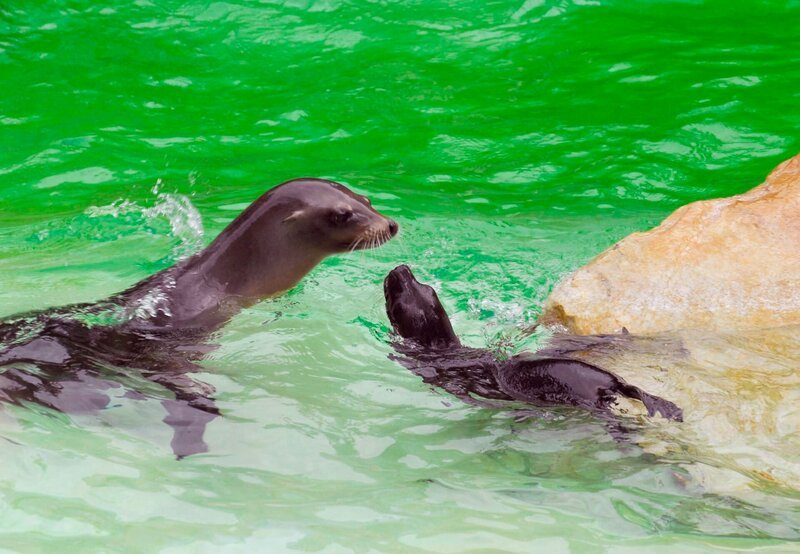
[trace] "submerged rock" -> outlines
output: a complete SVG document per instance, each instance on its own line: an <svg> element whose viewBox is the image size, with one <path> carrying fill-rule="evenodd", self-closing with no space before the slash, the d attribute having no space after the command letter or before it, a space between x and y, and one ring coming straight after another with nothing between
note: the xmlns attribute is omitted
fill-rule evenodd
<svg viewBox="0 0 800 554"><path fill-rule="evenodd" d="M542 320L561 324L576 334L616 333L624 328L632 333L643 334L672 329L699 328L718 330L751 329L800 324L800 159L799 155L779 165L761 185L743 194L727 198L696 202L678 209L660 225L648 232L632 234L601 254L558 284L545 303Z"/></svg>
<svg viewBox="0 0 800 554"><path fill-rule="evenodd" d="M800 325L775 328L729 332L698 330L672 331L645 336L629 335L597 336L554 335L548 346L548 356L553 350L560 355L613 370L615 374L653 394L668 398L683 409L684 421L680 423L642 418L641 432L634 440L642 449L686 470L686 486L699 492L733 495L755 505L775 506L786 501L796 511L800 497L800 371ZM634 417L636 407L620 402L619 407Z"/></svg>

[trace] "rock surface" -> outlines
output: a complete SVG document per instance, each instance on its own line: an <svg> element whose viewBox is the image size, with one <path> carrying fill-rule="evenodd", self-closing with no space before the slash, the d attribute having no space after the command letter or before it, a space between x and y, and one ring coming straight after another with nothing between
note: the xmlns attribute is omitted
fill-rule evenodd
<svg viewBox="0 0 800 554"><path fill-rule="evenodd" d="M673 329L699 328L717 330L757 329L800 323L800 159L799 155L779 165L760 186L738 196L692 203L677 210L659 226L647 232L631 234L561 281L545 303L541 321L560 323L576 334L617 333L624 327L631 333L644 334Z"/></svg>

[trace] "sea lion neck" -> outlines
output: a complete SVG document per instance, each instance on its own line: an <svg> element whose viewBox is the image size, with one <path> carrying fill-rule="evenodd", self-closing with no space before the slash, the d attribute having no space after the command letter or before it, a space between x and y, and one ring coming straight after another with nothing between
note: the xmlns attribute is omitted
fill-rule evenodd
<svg viewBox="0 0 800 554"><path fill-rule="evenodd" d="M283 221L288 206L277 203L243 213L204 250L172 268L172 308L168 327L205 327L211 329L219 327L242 309L250 306L265 298L275 296L293 287L325 257L326 252L301 244L284 228Z"/></svg>
<svg viewBox="0 0 800 554"><path fill-rule="evenodd" d="M195 288L200 287L211 293L237 299L242 304L249 305L262 298L270 297L293 287L306 274L325 257L326 253L297 242L282 226L279 210L271 210L279 213L264 213L265 222L244 228L224 231L207 249L188 261L175 277L179 287Z"/></svg>

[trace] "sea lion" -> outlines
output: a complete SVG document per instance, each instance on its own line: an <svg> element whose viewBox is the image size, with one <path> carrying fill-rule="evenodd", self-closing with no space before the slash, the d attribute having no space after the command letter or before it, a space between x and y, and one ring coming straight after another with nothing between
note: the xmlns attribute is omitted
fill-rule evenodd
<svg viewBox="0 0 800 554"><path fill-rule="evenodd" d="M194 363L213 347L202 344L205 338L245 307L291 288L320 261L329 255L378 246L393 237L399 229L397 223L374 210L369 200L338 183L320 179L305 178L288 181L267 191L230 223L210 245L197 254L143 280L123 292L96 303L78 304L14 316L0 323L0 365L8 368L0 376L0 400L13 403L37 402L68 413L105 407L109 400L103 390L118 388L122 375L128 380L142 378L162 385L172 391L176 398L163 401L169 414L165 421L175 429L172 446L178 457L207 450L201 436L206 423L219 413L212 398L213 388L190 378L187 374L202 369ZM35 364L35 371L30 371L24 364ZM138 370L132 378L130 368Z"/></svg>
<svg viewBox="0 0 800 554"><path fill-rule="evenodd" d="M329 255L378 246L393 237L398 231L397 223L374 210L368 198L354 193L341 184L325 180L305 178L293 180L277 186L260 197L241 214L205 249L196 255L139 283L111 301L143 309L145 317L135 317L126 325L139 329L198 328L206 331L216 329L242 309L262 299L279 294L294 287L304 275Z"/></svg>
<svg viewBox="0 0 800 554"><path fill-rule="evenodd" d="M542 358L530 353L523 353L504 361L498 360L489 350L464 347L453 330L451 322L434 289L417 281L407 265L399 265L385 277L384 288L387 315L395 331L403 339L395 343L395 348L402 356L398 360L429 383L440 387L470 403L498 407L485 400L516 400L540 406L572 405L605 415L617 396L624 396L643 402L650 417L658 413L669 419L682 421L682 410L670 401L651 395L603 369L577 360L554 358Z"/></svg>

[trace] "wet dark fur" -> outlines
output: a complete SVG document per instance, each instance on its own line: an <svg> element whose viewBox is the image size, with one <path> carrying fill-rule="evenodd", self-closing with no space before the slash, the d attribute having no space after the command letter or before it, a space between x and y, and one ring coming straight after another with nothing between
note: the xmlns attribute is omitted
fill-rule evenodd
<svg viewBox="0 0 800 554"><path fill-rule="evenodd" d="M375 246L390 238L397 232L397 224L374 210L366 198L337 183L315 179L297 179L272 188L239 215L209 246L196 255L139 282L127 290L101 302L75 305L18 315L0 324L0 401L17 404L33 402L71 413L99 410L108 407L113 390L124 390L123 397L146 398L138 391L156 388L155 395L168 411L164 421L174 428L172 447L178 457L208 450L203 440L205 425L219 414L211 386L191 378L189 374L203 370L196 363L215 346L204 343L209 336L243 308L291 287L323 258L334 253ZM118 323L91 325L105 314ZM158 392L159 385L169 390L175 398L164 398ZM148 295L158 294L158 301L147 308Z"/></svg>
<svg viewBox="0 0 800 554"><path fill-rule="evenodd" d="M539 406L558 405L573 405L604 415L619 395L642 401L651 417L658 413L667 418L682 421L682 410L671 402L647 393L605 370L580 361L562 358L540 357L528 352L500 362L490 351L462 346L436 293L431 287L417 282L408 266L401 265L390 272L384 283L387 314L395 330L402 339L394 344L399 354L396 359L430 384L438 386L468 402L481 405L497 405L486 400L521 401Z"/></svg>

